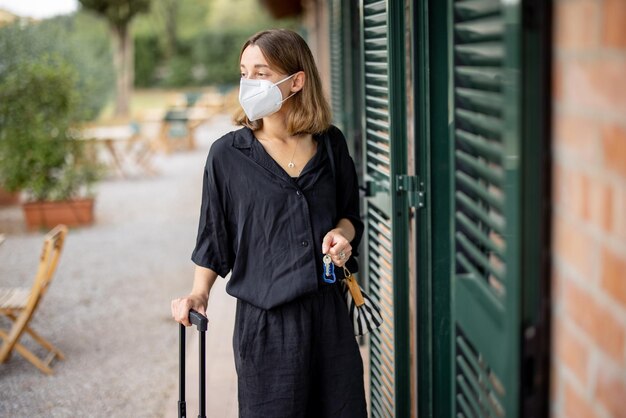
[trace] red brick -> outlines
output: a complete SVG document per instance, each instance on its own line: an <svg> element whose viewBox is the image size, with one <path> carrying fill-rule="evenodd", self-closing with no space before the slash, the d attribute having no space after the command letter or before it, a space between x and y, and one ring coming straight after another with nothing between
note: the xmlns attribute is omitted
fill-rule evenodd
<svg viewBox="0 0 626 418"><path fill-rule="evenodd" d="M594 411L591 403L569 383L565 382L563 405L564 412L563 416L569 418L594 418L597 416Z"/></svg>
<svg viewBox="0 0 626 418"><path fill-rule="evenodd" d="M586 384L588 377L589 349L585 343L572 332L566 324L567 320L560 319L555 321L554 340L556 354L558 358L564 365L568 369L577 377L580 384Z"/></svg>
<svg viewBox="0 0 626 418"><path fill-rule="evenodd" d="M551 361L549 366L550 370L549 394L550 400L554 405L560 402L559 393L560 388L564 383L559 372L559 368L555 361ZM556 418L562 415L552 415L552 418Z"/></svg>
<svg viewBox="0 0 626 418"><path fill-rule="evenodd" d="M621 364L624 358L624 352L626 341L626 327L616 319L613 313L603 306L591 295L570 280L565 287L566 301L566 315L576 324L587 334L588 334L596 345L613 359Z"/></svg>
<svg viewBox="0 0 626 418"><path fill-rule="evenodd" d="M564 300L564 287L567 283L567 279L566 279L561 271L559 271L558 267L554 267L551 279L551 291L552 299L556 302L561 304Z"/></svg>
<svg viewBox="0 0 626 418"><path fill-rule="evenodd" d="M593 271L593 262L596 251L597 253L596 244L593 237L583 231L577 223L570 222L562 216L558 216L553 219L554 225L554 252L557 258L561 259L579 272L586 279L591 280Z"/></svg>
<svg viewBox="0 0 626 418"><path fill-rule="evenodd" d="M603 160L607 169L615 172L626 179L626 129L618 125L609 125L602 128L602 150Z"/></svg>
<svg viewBox="0 0 626 418"><path fill-rule="evenodd" d="M599 11L598 3L590 0L556 1L555 20L555 24L556 44L558 48L571 49L588 49L596 46L595 26L597 26Z"/></svg>
<svg viewBox="0 0 626 418"><path fill-rule="evenodd" d="M564 99L564 95L563 86L565 80L564 78L565 64L563 60L556 58L553 62L553 68L552 75L553 79L552 86L552 96L556 104L560 103Z"/></svg>
<svg viewBox="0 0 626 418"><path fill-rule="evenodd" d="M558 207L564 205L565 194L562 190L565 186L565 178L564 169L562 165L555 161L552 166L552 200L554 204Z"/></svg>
<svg viewBox="0 0 626 418"><path fill-rule="evenodd" d="M561 90L562 102L572 105L580 106L598 111L603 111L613 113L626 113L626 83L624 83L624 74L626 74L626 60L604 58L598 60L588 59L584 60L570 59L560 65L561 77L558 81L561 85L557 88Z"/></svg>
<svg viewBox="0 0 626 418"><path fill-rule="evenodd" d="M614 229L613 217L616 212L614 209L614 189L607 185L603 185L600 194L597 200L598 204L598 209L593 216L595 223L606 232L610 232Z"/></svg>
<svg viewBox="0 0 626 418"><path fill-rule="evenodd" d="M626 257L622 257L608 249L604 248L602 255L602 273L601 284L603 289L613 298L620 302L626 310Z"/></svg>
<svg viewBox="0 0 626 418"><path fill-rule="evenodd" d="M626 242L626 216L623 214L626 213L626 185L623 187L613 187L613 203L615 210L613 218L613 227L612 231L622 242Z"/></svg>
<svg viewBox="0 0 626 418"><path fill-rule="evenodd" d="M595 393L595 397L609 412L609 416L616 418L626 418L626 374L623 373L619 374L614 373L614 371L605 369L601 369L598 374L598 378Z"/></svg>
<svg viewBox="0 0 626 418"><path fill-rule="evenodd" d="M583 219L584 213L589 211L588 208L589 202L587 202L585 194L587 190L583 173L579 170L570 166L559 165L557 175L554 185L557 191L556 200L560 205L559 209L561 213L568 213L574 217L579 219Z"/></svg>
<svg viewBox="0 0 626 418"><path fill-rule="evenodd" d="M604 46L616 48L626 48L626 30L624 30L624 22L626 22L626 2L623 0L604 0L603 21L601 26L602 30L602 41Z"/></svg>
<svg viewBox="0 0 626 418"><path fill-rule="evenodd" d="M569 212L577 218L582 220L587 203L585 199L585 191L586 193L584 178L583 174L576 169L569 169L567 172L567 176L565 186L565 196L566 206Z"/></svg>
<svg viewBox="0 0 626 418"><path fill-rule="evenodd" d="M581 174L579 183L578 187L580 187L580 194L582 201L579 203L580 207L580 212L581 218L587 221L591 221L591 207L593 203L592 196L594 193L596 188L589 176L585 174Z"/></svg>
<svg viewBox="0 0 626 418"><path fill-rule="evenodd" d="M562 150L572 155L584 163L598 163L599 159L597 141L599 137L599 128L597 123L593 119L578 115L564 114L557 114L554 120L554 138L558 151Z"/></svg>
<svg viewBox="0 0 626 418"><path fill-rule="evenodd" d="M606 110L610 112L618 113L622 115L626 114L626 84L623 79L626 73L626 60L622 59L610 59L606 58L598 61L591 67L594 85L598 86L605 99Z"/></svg>
<svg viewBox="0 0 626 418"><path fill-rule="evenodd" d="M600 179L596 176L583 176L583 198L585 202L583 205L583 219L605 232L611 233L613 228L614 203L613 188L603 180Z"/></svg>

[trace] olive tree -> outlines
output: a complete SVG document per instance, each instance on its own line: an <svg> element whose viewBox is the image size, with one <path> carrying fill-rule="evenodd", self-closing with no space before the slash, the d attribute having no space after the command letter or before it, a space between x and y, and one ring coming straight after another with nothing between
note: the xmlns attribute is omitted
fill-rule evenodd
<svg viewBox="0 0 626 418"><path fill-rule="evenodd" d="M134 60L133 43L130 28L131 21L138 14L149 11L150 0L79 0L84 8L93 12L106 19L109 24L114 43L114 62L116 74L116 97L115 116L127 116L129 112L129 102L134 80Z"/></svg>

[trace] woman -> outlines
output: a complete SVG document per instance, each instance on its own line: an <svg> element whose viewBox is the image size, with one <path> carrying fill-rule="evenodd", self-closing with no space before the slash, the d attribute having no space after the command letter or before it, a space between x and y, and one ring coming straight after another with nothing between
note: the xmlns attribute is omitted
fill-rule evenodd
<svg viewBox="0 0 626 418"><path fill-rule="evenodd" d="M211 288L218 275L224 277L232 270L226 292L238 298L233 343L238 381L239 412L241 417L307 417L358 418L367 416L363 383L363 364L339 285L344 265L353 273L358 269L353 257L364 230L359 211L358 185L355 168L342 133L330 124L330 108L323 95L319 75L309 48L299 34L286 30L269 30L255 34L244 44L240 56L241 79L239 99L243 110L236 120L243 127L222 137L212 145L205 166L201 212L196 246L191 256L196 266L192 291L188 296L172 301L172 314L175 320L189 327L188 312L193 309L205 314ZM323 258L327 254L336 268L336 281L325 274ZM334 157L336 172L334 176L329 159Z"/></svg>

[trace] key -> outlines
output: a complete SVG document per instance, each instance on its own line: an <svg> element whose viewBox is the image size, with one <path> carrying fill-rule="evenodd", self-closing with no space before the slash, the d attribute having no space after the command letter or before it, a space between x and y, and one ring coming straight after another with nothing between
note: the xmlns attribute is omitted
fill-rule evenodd
<svg viewBox="0 0 626 418"><path fill-rule="evenodd" d="M331 256L327 254L323 256L323 261L325 268L329 266L332 262Z"/></svg>
<svg viewBox="0 0 626 418"><path fill-rule="evenodd" d="M326 254L323 258L323 266L324 270L323 275L323 280L327 283L334 283L336 282L336 278L334 270L334 265L330 256L330 255Z"/></svg>

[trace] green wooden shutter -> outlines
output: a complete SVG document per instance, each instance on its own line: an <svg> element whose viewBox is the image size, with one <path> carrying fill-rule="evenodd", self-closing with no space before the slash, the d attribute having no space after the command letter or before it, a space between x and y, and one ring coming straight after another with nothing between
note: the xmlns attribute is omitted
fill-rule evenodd
<svg viewBox="0 0 626 418"><path fill-rule="evenodd" d="M452 94L453 124L452 129L454 178L453 183L453 293L452 334L454 415L458 417L516 417L518 412L519 395L520 309L520 195L520 72L520 7L518 1L474 0L452 2Z"/></svg>
<svg viewBox="0 0 626 418"><path fill-rule="evenodd" d="M333 123L342 130L348 141L348 145L351 155L356 156L361 154L361 121L359 112L361 103L361 89L360 76L362 72L360 66L360 50L353 45L360 45L358 37L359 22L357 5L359 0L328 0L329 20L329 34L331 101L331 105L333 113ZM361 168L362 162L360 158L355 158L355 162L358 172L362 172Z"/></svg>
<svg viewBox="0 0 626 418"><path fill-rule="evenodd" d="M364 101L364 123L363 127L365 178L368 190L368 198L366 202L366 248L367 260L365 264L371 296L381 307L385 321L381 329L370 335L371 384L371 403L370 408L372 417L406 417L410 412L409 352L408 333L408 297L407 244L408 206L402 194L395 193L397 175L406 173L406 141L404 80L403 19L402 3L396 2L365 0L361 3L362 17L361 37L363 44Z"/></svg>
<svg viewBox="0 0 626 418"><path fill-rule="evenodd" d="M346 67L347 63L345 59L344 49L345 41L342 28L343 14L342 0L329 0L328 4L329 8L329 34L330 52L331 88L332 92L331 97L331 105L333 113L333 123L346 133L345 112L346 105L345 100L346 93L343 69Z"/></svg>

